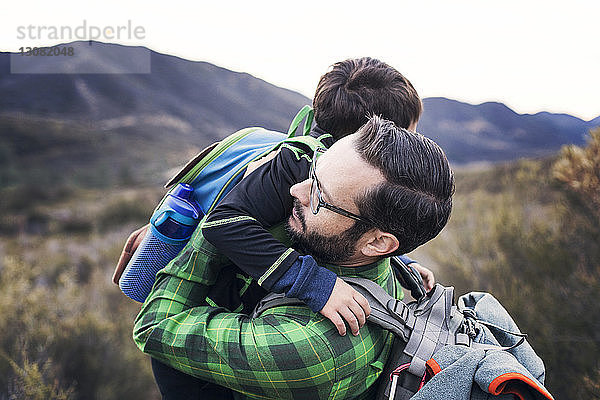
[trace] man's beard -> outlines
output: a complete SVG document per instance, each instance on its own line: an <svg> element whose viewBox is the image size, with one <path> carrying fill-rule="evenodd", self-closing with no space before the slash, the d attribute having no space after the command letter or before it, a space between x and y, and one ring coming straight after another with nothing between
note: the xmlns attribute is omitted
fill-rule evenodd
<svg viewBox="0 0 600 400"><path fill-rule="evenodd" d="M306 233L306 226L305 219L302 208L299 201L295 198L294 203L294 210L300 221L302 228L302 233L290 227L289 222L286 224L286 228L295 249L304 254L313 256L316 260L330 264L338 264L347 261L354 253L358 239L368 230L366 226L355 222L352 226L340 234L331 236L325 236L315 232Z"/></svg>

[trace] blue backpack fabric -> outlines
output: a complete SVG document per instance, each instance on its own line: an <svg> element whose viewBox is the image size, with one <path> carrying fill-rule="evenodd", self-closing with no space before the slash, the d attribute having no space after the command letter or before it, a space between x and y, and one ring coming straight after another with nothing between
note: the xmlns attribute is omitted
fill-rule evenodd
<svg viewBox="0 0 600 400"><path fill-rule="evenodd" d="M324 137L318 139L308 135L310 131L314 116L312 108L304 106L298 113L292 122L287 134L256 127L246 128L232 134L221 141L210 145L189 161L183 169L164 186L169 188L179 183L186 183L194 187L194 198L203 214L208 214L218 203L242 178L249 164L284 146L294 146L296 150L300 148L312 151L317 147L325 147L321 141ZM302 136L295 136L297 129L305 118L305 122Z"/></svg>

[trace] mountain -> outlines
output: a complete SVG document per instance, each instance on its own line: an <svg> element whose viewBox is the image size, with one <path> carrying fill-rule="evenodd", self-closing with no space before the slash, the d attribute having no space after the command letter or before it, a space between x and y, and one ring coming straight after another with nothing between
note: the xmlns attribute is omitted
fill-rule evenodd
<svg viewBox="0 0 600 400"><path fill-rule="evenodd" d="M418 130L438 142L446 151L450 159L455 163L465 163L477 161L503 161L526 157L542 156L554 153L564 144L583 144L590 128L600 125L600 118L587 122L569 115L544 112L533 114L518 114L503 104L494 102L472 105L444 98L436 97L423 99L424 112L418 126Z"/></svg>
<svg viewBox="0 0 600 400"><path fill-rule="evenodd" d="M0 52L0 173L0 178L7 183L23 178L25 172L35 169L34 178L53 172L52 179L67 180L73 178L81 184L108 184L115 179L163 182L165 170L176 167L206 145L242 127L257 125L276 130L285 130L296 111L311 100L302 95L273 85L245 73L233 72L205 62L195 62L137 47L88 41L70 43L62 46L73 48L74 56L39 57ZM454 164L482 161L499 161L544 155L557 151L561 145L571 143L582 144L591 126L600 125L600 118L587 122L568 115L544 113L519 115L501 103L468 104L443 98L428 98L423 100L425 109L418 127L419 131L439 142ZM130 73L139 69L146 73Z"/></svg>
<svg viewBox="0 0 600 400"><path fill-rule="evenodd" d="M140 48L94 42L75 42L64 46L74 47L75 57L30 57L34 62L28 64L33 74L10 73L10 53L0 53L0 111L17 111L46 116L98 122L101 127L131 126L140 123L146 125L163 125L184 133L197 132L210 139L224 135L219 130L230 131L253 125L258 125L274 129L285 129L294 113L310 100L298 93L277 87L245 73L233 72L205 62L194 62ZM139 57L140 51L147 51L151 72L136 74L117 72L131 70L131 57ZM56 70L65 71L88 71L93 68L111 73L80 74L76 73L44 74L40 72ZM24 56L16 54L14 58L18 61Z"/></svg>
<svg viewBox="0 0 600 400"><path fill-rule="evenodd" d="M30 57L25 69L28 73L11 73L11 63L23 63L20 54L0 53L0 186L31 180L38 182L73 182L78 185L99 186L123 181L165 183L167 172L181 164L207 145L243 127L260 126L284 132L297 111L311 100L295 92L275 86L245 73L233 72L205 62L194 62L140 48L94 42L75 42L64 46L74 48L75 57ZM131 71L132 58L139 57L140 50L147 54L150 73L121 73ZM100 71L108 73L74 73L82 71ZM68 73L42 73L56 70ZM20 72L24 65L18 64Z"/></svg>

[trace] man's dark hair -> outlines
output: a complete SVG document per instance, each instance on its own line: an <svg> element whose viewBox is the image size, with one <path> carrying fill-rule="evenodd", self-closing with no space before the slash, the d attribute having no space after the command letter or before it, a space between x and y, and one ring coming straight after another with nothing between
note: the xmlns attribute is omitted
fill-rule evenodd
<svg viewBox="0 0 600 400"><path fill-rule="evenodd" d="M318 126L334 136L335 140L355 132L365 123L370 115L379 115L385 119L393 121L398 127L407 128L419 119L422 111L422 103L416 91L408 79L395 69L384 62L368 57L357 59L351 59L333 64L332 70L322 76L318 84L313 101L316 122Z"/></svg>
<svg viewBox="0 0 600 400"><path fill-rule="evenodd" d="M398 250L389 255L405 254L435 237L447 223L452 207L452 196L454 192L454 178L447 159L443 151L436 143L420 134L396 127L393 122L374 116L358 131L354 144L357 151L366 162L380 170L385 178L385 182L376 186L365 193L359 194L355 200L360 214L381 230L393 234L400 243ZM366 233L371 227L358 221L354 228Z"/></svg>

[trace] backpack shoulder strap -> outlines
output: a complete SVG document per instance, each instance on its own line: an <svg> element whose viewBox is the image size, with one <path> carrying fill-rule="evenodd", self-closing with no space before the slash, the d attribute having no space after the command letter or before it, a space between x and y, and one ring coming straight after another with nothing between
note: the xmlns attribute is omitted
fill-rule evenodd
<svg viewBox="0 0 600 400"><path fill-rule="evenodd" d="M288 138L295 137L297 129L303 120L306 118L305 123L303 129L303 135L306 136L310 132L313 120L314 120L314 111L309 105L305 105L297 114L292 121L288 130Z"/></svg>
<svg viewBox="0 0 600 400"><path fill-rule="evenodd" d="M412 297L417 300L423 299L426 295L426 291L423 280L417 270L410 265L406 265L400 258L395 256L396 257L391 257L391 265L395 272L397 278L399 278L403 287L410 290Z"/></svg>
<svg viewBox="0 0 600 400"><path fill-rule="evenodd" d="M377 284L367 278L341 277L367 298L372 312L366 320L394 333L395 337L390 356L384 367L378 390L378 398L408 399L417 391L425 372L425 362L432 357L433 353L445 345L455 343L455 336L449 322L456 309L453 305L453 288L437 285L429 295L407 304L393 297ZM284 297L284 295L270 293L258 304L252 315L253 319L266 310L275 307L286 305L300 305L305 304L297 299ZM407 371L400 384L397 376L403 371ZM395 379L391 380L387 378L395 375Z"/></svg>
<svg viewBox="0 0 600 400"><path fill-rule="evenodd" d="M412 328L415 322L415 317L406 303L392 296L376 283L366 278L344 277L343 279L352 286L367 299L371 308L371 313L368 318L368 321L376 324L402 338L408 340Z"/></svg>
<svg viewBox="0 0 600 400"><path fill-rule="evenodd" d="M346 277L342 277L346 282L350 284L367 299L371 308L371 313L367 320L376 324L392 332L407 341L410 335L411 328L414 324L414 316L405 303L395 298L389 294L380 286L376 283L366 278ZM272 308L285 305L305 305L300 299L284 297L284 294L269 293L257 305L251 317L253 318L257 317L265 311Z"/></svg>
<svg viewBox="0 0 600 400"><path fill-rule="evenodd" d="M282 146L290 149L295 152L298 158L305 154L310 157L317 147L325 148L329 147L323 142L332 136L329 134L324 134L317 138L310 135L312 125L314 118L314 110L306 104L297 114L292 121L288 130L288 135L281 145ZM305 119L302 136L296 136L296 132L303 119ZM300 151L296 150L300 147Z"/></svg>
<svg viewBox="0 0 600 400"><path fill-rule="evenodd" d="M326 148L325 144L320 140L312 136L298 136L285 139L281 142L280 146L287 148L293 151L296 155L299 158L305 155L311 159L316 148Z"/></svg>

